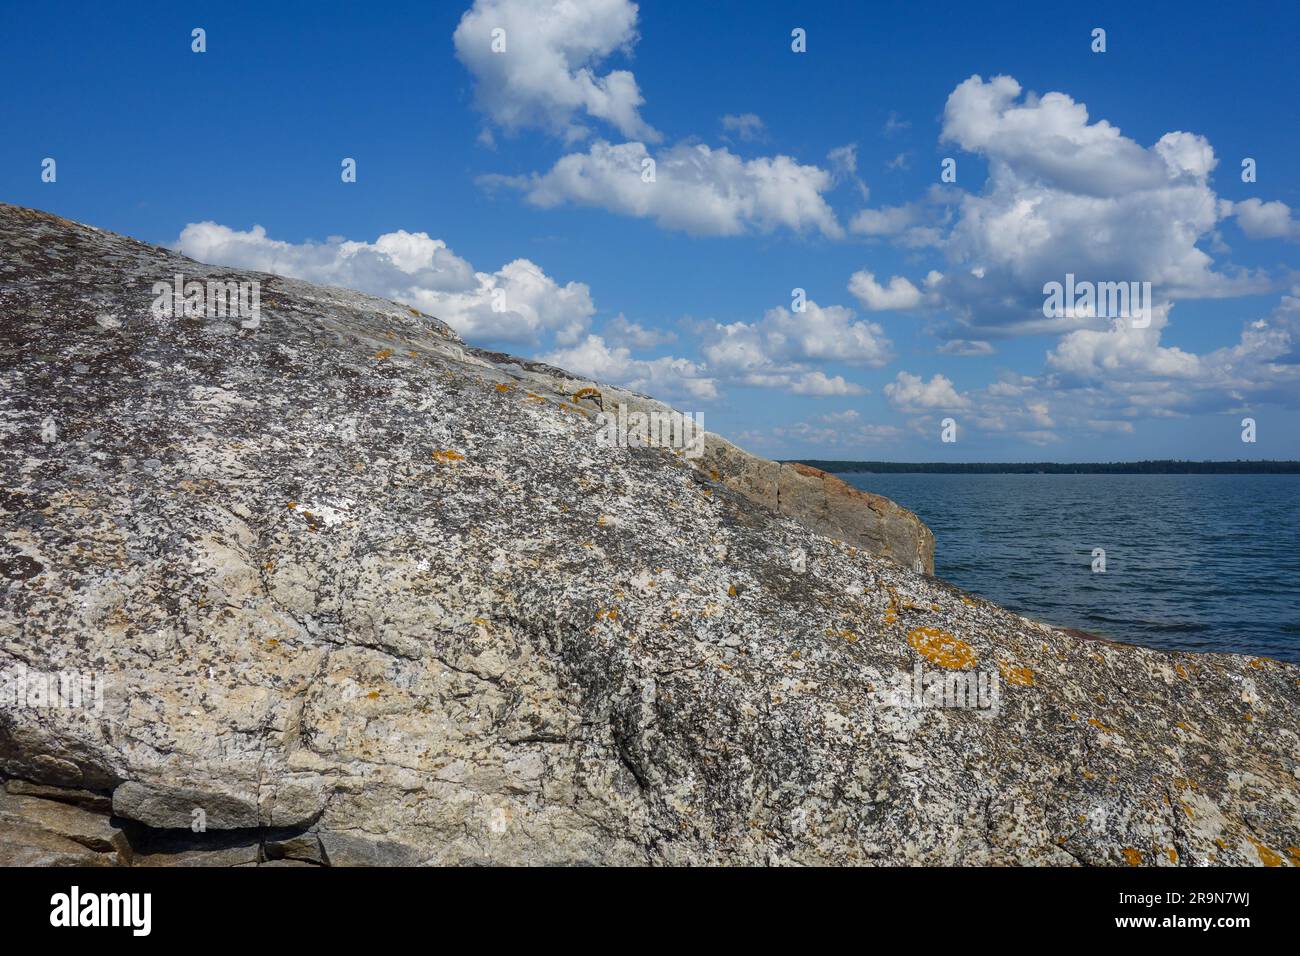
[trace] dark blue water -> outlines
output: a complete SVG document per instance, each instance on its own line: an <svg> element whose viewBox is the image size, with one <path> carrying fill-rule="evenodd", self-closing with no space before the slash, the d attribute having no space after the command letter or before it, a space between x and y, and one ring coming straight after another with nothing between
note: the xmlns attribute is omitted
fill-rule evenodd
<svg viewBox="0 0 1300 956"><path fill-rule="evenodd" d="M1168 649L1234 651L1300 662L1300 476L1280 475L987 475L857 474L840 476L855 486L886 496L917 513L937 535L936 575L1027 616L1060 626L1076 627L1112 639ZM1093 573L1093 548L1105 549L1106 573Z"/></svg>

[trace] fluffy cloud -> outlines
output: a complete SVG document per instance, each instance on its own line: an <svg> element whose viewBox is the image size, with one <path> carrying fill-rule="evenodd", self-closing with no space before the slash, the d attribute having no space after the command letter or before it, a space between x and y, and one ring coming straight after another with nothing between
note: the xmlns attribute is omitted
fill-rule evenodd
<svg viewBox="0 0 1300 956"><path fill-rule="evenodd" d="M850 279L848 289L865 308L871 311L912 309L922 304L924 297L923 293L907 279L901 276L893 276L886 285L881 285L871 272L863 270L854 273ZM932 273L930 279L932 285L942 278L938 273Z"/></svg>
<svg viewBox="0 0 1300 956"><path fill-rule="evenodd" d="M605 324L604 335L589 335L574 347L552 351L544 360L581 373L649 392L709 399L717 397L720 383L779 390L793 394L821 397L866 395L865 387L816 366L831 362L878 368L890 359L890 343L877 324L857 320L852 310L839 306L822 307L808 300L801 314L782 307L771 309L757 322L724 324L700 322L694 325L702 340L701 361L670 357L635 359L627 346L651 347L667 340L665 334L647 330L621 316Z"/></svg>
<svg viewBox="0 0 1300 956"><path fill-rule="evenodd" d="M772 308L756 323L715 324L704 330L705 340L702 352L714 369L748 384L790 388L804 379L808 363L836 361L854 365L878 367L889 361L891 344L878 324L855 320L853 311L841 306L821 307L809 299L802 313L794 313L783 307ZM805 389L814 389L810 379Z"/></svg>
<svg viewBox="0 0 1300 956"><path fill-rule="evenodd" d="M945 106L942 139L988 158L989 176L981 195L965 194L944 247L953 265L938 291L963 324L984 327L987 333L1064 332L1080 327L1105 328L1105 318L1076 316L1067 321L1042 316L1043 284L1072 273L1081 281L1152 281L1158 298L1235 295L1264 288L1258 280L1215 272L1212 259L1197 243L1211 238L1224 209L1207 182L1217 160L1205 138L1186 132L1168 132L1149 148L1140 145L1103 120L1090 122L1086 107L1060 92L1021 97L1021 87L1012 77L1000 76L987 81L975 75L955 88ZM884 224L870 219L863 224L883 228Z"/></svg>
<svg viewBox="0 0 1300 956"><path fill-rule="evenodd" d="M508 131L537 126L575 140L590 132L579 117L585 116L606 122L626 136L657 142L660 137L639 114L643 99L633 74L623 69L597 74L595 66L615 52L629 50L636 40L637 5L626 0L476 0L472 8L464 14L453 36L457 56L475 78L475 103L497 124ZM504 30L504 52L493 52L494 30Z"/></svg>
<svg viewBox="0 0 1300 956"><path fill-rule="evenodd" d="M593 379L621 385L659 397L687 397L700 400L711 400L718 396L717 384L700 364L681 358L666 357L651 359L635 359L627 347L611 347L599 335L588 335L583 341L570 348L553 351L540 357L544 361Z"/></svg>
<svg viewBox="0 0 1300 956"><path fill-rule="evenodd" d="M594 308L587 285L573 282L561 286L528 259L515 259L493 273L477 272L444 243L423 233L400 231L383 235L372 243L336 240L295 244L269 238L261 226L242 232L213 222L187 224L174 246L185 255L203 262L262 271L324 284L350 288L406 303L442 319L469 340L539 343L545 334L553 334L560 343L575 342L587 328Z"/></svg>
<svg viewBox="0 0 1300 956"><path fill-rule="evenodd" d="M651 219L663 227L700 235L737 235L751 231L768 232L781 226L800 232L811 228L831 237L844 234L823 194L833 186L832 175L818 167L800 164L788 156L761 157L745 161L725 148L680 144L654 155L654 182L648 182L643 174L652 156L643 142L615 144L597 140L587 152L565 155L547 173L524 178L491 177L487 180L524 189L529 202L547 209L568 202L604 208L625 215Z"/></svg>
<svg viewBox="0 0 1300 956"><path fill-rule="evenodd" d="M933 410L954 410L967 408L971 405L969 399L957 393L951 380L936 372L927 383L922 377L900 370L894 382L884 385L885 396L895 408L911 413Z"/></svg>
<svg viewBox="0 0 1300 956"><path fill-rule="evenodd" d="M1281 201L1263 202L1255 197L1241 202L1230 204L1232 214L1236 216L1238 224L1248 238L1255 239L1287 238L1300 240L1300 223L1293 219L1290 207Z"/></svg>
<svg viewBox="0 0 1300 956"><path fill-rule="evenodd" d="M820 371L813 371L794 378L788 389L795 394L822 396L841 396L866 394L866 389L855 383L849 382L841 376L828 376Z"/></svg>
<svg viewBox="0 0 1300 956"><path fill-rule="evenodd" d="M906 412L953 411L960 425L984 432L1012 435L1038 445L1061 440L1063 434L1123 435L1136 433L1140 420L1198 414L1221 414L1272 405L1300 408L1300 296L1285 296L1269 316L1245 323L1236 344L1197 355L1161 342L1170 325L1171 307L1155 309L1150 326L1139 330L1120 320L1103 330L1079 329L1063 337L1047 355L1047 370L1039 376L1008 374L983 388L959 394L943 376L937 375L929 382L905 372L884 389L892 404Z"/></svg>
<svg viewBox="0 0 1300 956"><path fill-rule="evenodd" d="M1076 380L1104 380L1108 381L1144 379L1194 379L1202 370L1197 356L1178 348L1162 346L1160 342L1162 330L1168 323L1169 306L1154 309L1148 328L1134 328L1131 320L1115 319L1108 330L1077 330L1064 336L1047 358L1049 367L1057 370Z"/></svg>
<svg viewBox="0 0 1300 956"><path fill-rule="evenodd" d="M1117 322L1105 331L1083 330L1064 337L1046 357L1053 374L1044 378L1042 385L1054 391L1073 389L1087 407L1129 417L1227 411L1250 403L1274 403L1290 407L1300 405L1300 298L1285 295L1271 315L1244 324L1237 343L1198 355L1160 342L1171 317L1168 308L1155 311L1150 328L1133 330L1128 323Z"/></svg>

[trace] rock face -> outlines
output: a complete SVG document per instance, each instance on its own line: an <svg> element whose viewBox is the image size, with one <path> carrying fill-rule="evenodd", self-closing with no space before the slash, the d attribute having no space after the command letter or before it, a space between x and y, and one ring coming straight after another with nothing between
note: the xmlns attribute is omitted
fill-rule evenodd
<svg viewBox="0 0 1300 956"><path fill-rule="evenodd" d="M369 296L199 265L153 247L16 207L0 206L0 529L0 777L0 863L139 865L357 865L431 863L879 863L1300 864L1300 668L1265 659L1170 653L1080 639L966 595L928 576L934 540L911 514L808 468L761 461L710 435L698 459L655 447L611 447L597 439L599 405L657 403L544 366L468 348L439 321ZM260 280L260 323L154 316L152 284L186 279Z"/></svg>

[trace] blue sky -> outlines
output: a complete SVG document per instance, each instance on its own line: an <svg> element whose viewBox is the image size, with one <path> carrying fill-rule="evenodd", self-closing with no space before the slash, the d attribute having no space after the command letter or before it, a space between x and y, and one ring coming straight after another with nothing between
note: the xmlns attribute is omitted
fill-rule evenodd
<svg viewBox="0 0 1300 956"><path fill-rule="evenodd" d="M0 197L171 247L208 261L278 271L403 299L451 322L472 342L554 361L577 372L629 385L703 414L706 426L768 456L912 460L1107 460L1141 458L1300 458L1300 200L1295 161L1300 142L1293 44L1300 22L1295 4L1092 4L1050 14L1007 3L919 9L915 4L630 3L625 0L470 0L439 4L68 4L4 5L0 20ZM1086 311L1044 319L1042 285L1070 274L1098 282L1152 282L1149 325ZM1257 420L1257 443L1240 441L1244 416ZM956 159L956 183L939 182L943 158ZM357 182L341 182L342 158L357 160ZM57 160L57 181L41 182L43 158ZM957 442L940 441L942 419L956 421ZM193 28L206 30L206 53L191 52ZM1106 52L1091 51L1093 27L1106 29ZM1256 160L1257 181L1241 181L1242 158ZM806 53L791 51L793 29L806 30ZM490 49L495 27L506 30L504 51ZM794 311L792 289L806 290L806 309ZM642 181L645 158L655 160L655 182Z"/></svg>

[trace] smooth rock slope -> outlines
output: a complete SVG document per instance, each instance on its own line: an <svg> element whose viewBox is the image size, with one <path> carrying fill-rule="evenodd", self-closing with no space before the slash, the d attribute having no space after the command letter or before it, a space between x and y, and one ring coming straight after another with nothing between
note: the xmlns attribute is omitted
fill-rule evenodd
<svg viewBox="0 0 1300 956"><path fill-rule="evenodd" d="M1163 652L1080 639L966 595L930 577L934 538L910 512L805 467L764 462L711 435L698 460L656 447L608 448L594 440L599 407L664 408L652 400L534 363L468 348L440 321L365 295L197 264L169 252L33 211L0 204L0 681L24 674L25 698L0 698L0 863L138 865L323 865L418 863L799 863L1300 864L1300 668L1265 659ZM190 279L260 280L261 324L153 316L151 286L180 272ZM916 678L991 690L972 707L907 705ZM86 674L103 689L75 708L43 706L40 676Z"/></svg>

